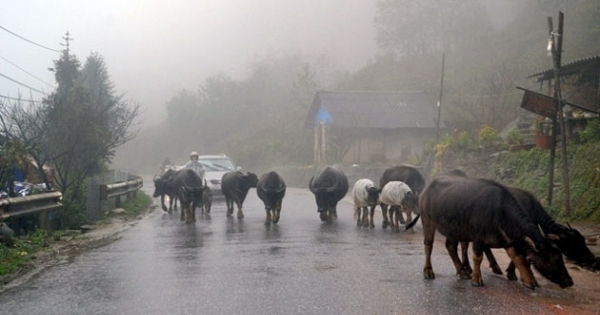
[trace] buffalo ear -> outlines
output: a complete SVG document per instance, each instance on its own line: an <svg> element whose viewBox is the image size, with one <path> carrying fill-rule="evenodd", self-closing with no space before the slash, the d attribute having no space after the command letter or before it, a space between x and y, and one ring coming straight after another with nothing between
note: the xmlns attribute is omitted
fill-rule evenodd
<svg viewBox="0 0 600 315"><path fill-rule="evenodd" d="M527 237L526 236L524 240L526 243L531 249L532 250L537 253L538 251L535 244L531 238Z"/></svg>

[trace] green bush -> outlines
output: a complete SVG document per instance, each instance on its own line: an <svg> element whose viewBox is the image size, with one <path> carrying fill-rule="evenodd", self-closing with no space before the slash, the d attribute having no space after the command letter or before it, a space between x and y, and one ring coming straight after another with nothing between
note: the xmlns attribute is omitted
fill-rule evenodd
<svg viewBox="0 0 600 315"><path fill-rule="evenodd" d="M136 197L126 201L122 204L122 208L125 210L128 215L136 215L141 213L147 209L151 205L153 201L151 197L140 191L136 192Z"/></svg>
<svg viewBox="0 0 600 315"><path fill-rule="evenodd" d="M600 140L600 119L592 119L587 122L586 128L580 133L580 139L582 143L584 143L596 141Z"/></svg>

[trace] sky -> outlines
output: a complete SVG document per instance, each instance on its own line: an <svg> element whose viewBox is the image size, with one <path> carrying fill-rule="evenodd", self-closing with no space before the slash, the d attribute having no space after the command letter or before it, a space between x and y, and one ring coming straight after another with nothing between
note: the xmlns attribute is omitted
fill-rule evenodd
<svg viewBox="0 0 600 315"><path fill-rule="evenodd" d="M143 111L142 122L159 122L165 113L164 104L178 91L184 88L194 90L210 75L223 74L242 81L254 62L270 56L276 57L285 54L298 54L308 59L324 56L340 70L355 71L364 65L378 53L374 37L373 19L376 11L375 0L174 0L167 1L143 0L25 0L13 1L3 0L0 18L0 95L39 100L43 95L10 80L15 80L29 87L48 93L54 90L54 74L48 70L59 57L59 53L33 44L11 34L7 30L43 46L56 50L62 50L66 31L71 35L70 50L83 63L91 53L96 52L103 56L116 91L125 94L125 100L140 103Z"/></svg>

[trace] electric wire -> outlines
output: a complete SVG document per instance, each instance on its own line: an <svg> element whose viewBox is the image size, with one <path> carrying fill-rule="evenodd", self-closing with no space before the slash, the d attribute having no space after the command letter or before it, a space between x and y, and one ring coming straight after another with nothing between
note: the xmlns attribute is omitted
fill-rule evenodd
<svg viewBox="0 0 600 315"><path fill-rule="evenodd" d="M52 88L54 88L54 86L46 82L38 77L34 75L22 68L17 65L16 64L1 56L0 55L0 59L2 59L14 66L20 70L31 76L41 82Z"/></svg>
<svg viewBox="0 0 600 315"><path fill-rule="evenodd" d="M2 95L0 93L0 98L5 99L16 101L30 102L35 103L42 103L42 101L30 99L26 99L18 98Z"/></svg>
<svg viewBox="0 0 600 315"><path fill-rule="evenodd" d="M5 78L11 81L20 85L28 88L33 91L40 93L44 95L46 95L46 93L42 91L27 85L9 77L1 73L0 72L0 76Z"/></svg>
<svg viewBox="0 0 600 315"><path fill-rule="evenodd" d="M42 45L30 40L11 31L0 25L0 29L1 29L21 39L39 47L55 52L61 53L61 51Z"/></svg>

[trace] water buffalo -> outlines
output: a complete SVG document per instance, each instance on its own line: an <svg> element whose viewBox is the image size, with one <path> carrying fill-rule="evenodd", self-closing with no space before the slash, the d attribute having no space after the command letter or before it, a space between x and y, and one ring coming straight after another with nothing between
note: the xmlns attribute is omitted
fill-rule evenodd
<svg viewBox="0 0 600 315"><path fill-rule="evenodd" d="M233 215L233 206L235 201L238 209L237 217L240 219L245 218L242 209L242 205L250 188L257 186L258 178L256 174L249 172L245 175L239 171L232 171L224 174L222 177L221 189L225 198L227 209L227 216L230 217Z"/></svg>
<svg viewBox="0 0 600 315"><path fill-rule="evenodd" d="M410 187L417 198L425 186L425 179L418 169L412 166L403 165L387 168L381 176L379 185L383 188L389 181L401 181L405 183ZM390 225L390 221L388 218L388 211L387 204L381 201L380 207L381 205L383 220L382 227L385 228ZM404 224L404 219L400 216L400 222Z"/></svg>
<svg viewBox="0 0 600 315"><path fill-rule="evenodd" d="M372 180L364 178L365 179L359 179L355 184L352 191L352 195L354 200L355 209L354 213L354 217L357 222L358 227L362 226L367 227L374 228L374 220L373 222L374 211L379 202L379 195L380 191L374 184ZM370 214L368 208L370 206Z"/></svg>
<svg viewBox="0 0 600 315"><path fill-rule="evenodd" d="M265 206L266 216L265 224L278 223L282 206L282 201L285 195L286 189L286 185L282 177L274 171L264 174L259 178L256 189L258 197L262 200Z"/></svg>
<svg viewBox="0 0 600 315"><path fill-rule="evenodd" d="M309 186L310 191L315 195L316 202L321 221L331 222L338 217L337 216L336 206L339 201L344 198L348 190L348 179L342 171L331 167L326 167L310 179Z"/></svg>
<svg viewBox="0 0 600 315"><path fill-rule="evenodd" d="M567 224L566 226L555 222L549 215L538 200L530 193L520 188L507 186L507 189L512 193L531 220L540 226L544 233L552 234L558 236L558 240L555 243L565 256L582 266L594 269L596 266L596 257L589 249L586 244L584 236L578 231L572 228ZM491 250L487 249L484 251L494 273L503 274ZM461 242L461 250L464 269L470 270L470 267L467 254L468 248L468 242ZM515 272L515 265L511 262L507 270L507 277L511 280L517 280ZM467 177L466 173L459 170L454 170L448 173L449 175Z"/></svg>
<svg viewBox="0 0 600 315"><path fill-rule="evenodd" d="M196 207L202 205L202 199L204 188L201 177L196 172L190 169L183 169L176 172L175 176L172 179L172 184L176 187L178 187L177 192L177 196L181 205L182 210L180 218L185 221L186 224L191 223L196 221L195 212Z"/></svg>
<svg viewBox="0 0 600 315"><path fill-rule="evenodd" d="M401 212L401 208L406 213L408 222L412 222L412 212L418 213L418 203L417 198L408 185L401 181L389 181L382 189L379 197L381 202L391 206L390 211L390 221L392 226L392 230L399 231L399 223L403 220ZM414 232L411 228L410 230Z"/></svg>
<svg viewBox="0 0 600 315"><path fill-rule="evenodd" d="M457 254L458 242L473 242L473 257L474 269L470 277L474 286L482 286L483 282L480 268L483 252L487 248L505 248L521 275L523 284L532 289L538 285L524 258L525 256L543 276L563 287L572 286L573 282L565 267L561 251L548 239L556 236L549 234L544 236L510 191L504 186L490 180L451 176L439 176L428 185L420 196L419 206L422 219L426 257L423 276L427 279L435 279L431 261L431 254L436 229L446 237L446 246L458 273L463 278L468 278L468 274L465 270Z"/></svg>
<svg viewBox="0 0 600 315"><path fill-rule="evenodd" d="M175 176L176 171L172 169L168 169L162 176L157 179L155 175L154 181L155 189L153 195L154 198L161 197L161 204L163 211L171 213L173 208L177 211L177 187L171 185L172 181L170 180ZM169 196L169 205L168 210L165 204L165 196Z"/></svg>
<svg viewBox="0 0 600 315"><path fill-rule="evenodd" d="M545 210L541 204L531 193L516 187L506 187L524 210L530 220L539 225L540 229L547 234L556 236L554 242L566 257L570 258L578 264L593 269L596 262L596 258L586 245L585 238L579 231L568 226L556 223ZM507 269L507 277L512 280L516 280L515 265L511 262ZM498 265L491 251L486 254L491 266ZM461 244L462 249L463 265L465 260L468 243L466 244ZM468 267L468 259L466 263Z"/></svg>

